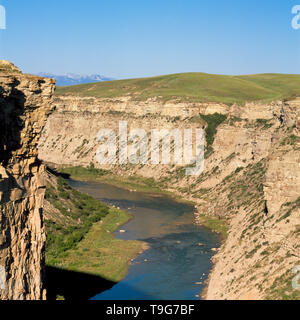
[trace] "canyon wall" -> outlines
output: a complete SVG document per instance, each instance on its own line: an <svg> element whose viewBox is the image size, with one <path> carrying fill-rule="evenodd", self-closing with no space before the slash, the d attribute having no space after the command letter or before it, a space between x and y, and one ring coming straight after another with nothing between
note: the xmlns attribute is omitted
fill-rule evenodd
<svg viewBox="0 0 300 320"><path fill-rule="evenodd" d="M57 165L88 166L92 163L97 168L107 169L119 177L126 177L136 175L154 178L162 188L193 202L197 208L196 220L200 225L207 218L215 219L215 223L222 221L228 228L227 237L213 259L214 265L205 294L206 299L267 299L300 298L299 292L292 289L293 267L300 264L299 240L300 220L300 139L299 135L300 123L300 100L286 101L279 101L271 103L247 103L243 105L234 105L167 102L163 103L158 100L136 101L126 97L115 99L105 99L69 97L55 98L55 110L46 124L39 146L40 159ZM211 142L210 151L206 156L204 173L200 176L185 176L184 167L176 165L128 165L100 166L95 157L99 144L96 139L97 132L101 129L108 128L115 129L118 133L118 122L125 119L128 123L128 129L142 128L149 132L153 129L190 128L207 128L207 117L211 116L212 123L214 114L224 115L222 123L216 126L216 131Z"/></svg>
<svg viewBox="0 0 300 320"><path fill-rule="evenodd" d="M52 108L52 98L55 86L54 80L27 75L23 75L17 68L3 60L0 65L0 197L0 300L25 300L46 299L46 292L44 286L44 263L45 229L42 218L43 212L43 202L45 189L44 178L44 166L38 158L37 147L41 131Z"/></svg>

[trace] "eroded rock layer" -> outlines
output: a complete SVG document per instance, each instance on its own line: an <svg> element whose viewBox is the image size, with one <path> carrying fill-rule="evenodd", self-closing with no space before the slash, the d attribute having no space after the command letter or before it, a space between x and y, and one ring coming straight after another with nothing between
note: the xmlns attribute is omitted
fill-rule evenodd
<svg viewBox="0 0 300 320"><path fill-rule="evenodd" d="M0 75L0 214L0 300L21 300L46 299L46 294L43 281L44 275L44 260L45 230L42 219L43 201L45 189L43 180L44 166L37 158L37 146L41 131L52 108L51 103L55 85L54 80L21 74L12 68L10 70L1 70ZM5 63L5 69L9 67L9 63Z"/></svg>

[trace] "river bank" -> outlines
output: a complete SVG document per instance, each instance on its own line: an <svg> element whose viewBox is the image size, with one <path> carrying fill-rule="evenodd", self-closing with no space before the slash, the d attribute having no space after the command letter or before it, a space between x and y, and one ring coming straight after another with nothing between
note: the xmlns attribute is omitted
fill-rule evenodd
<svg viewBox="0 0 300 320"><path fill-rule="evenodd" d="M196 202L190 199L186 199L183 195L175 191L171 192L164 189L165 185L162 185L153 179L146 178L141 176L128 177L124 176L123 177L115 175L105 170L99 169L92 167L87 168L83 167L76 167L62 166L58 169L61 174L69 175L72 179L82 181L91 181L105 183L126 189L132 192L145 192L150 194L163 195L169 196L178 202L193 205L195 208L195 223L206 227L220 235L222 242L226 240L229 227L227 220L217 217L207 216L198 210Z"/></svg>
<svg viewBox="0 0 300 320"><path fill-rule="evenodd" d="M154 300L164 300L168 299L181 300L197 300L212 265L210 259L215 251L211 250L220 246L219 236L207 228L195 224L194 213L194 205L179 203L170 197L140 192L131 192L123 188L97 182L87 182L75 180L71 180L73 187L96 198L105 203L127 211L134 215L134 219L131 220L116 233L117 239L128 240L138 240L148 243L150 248L133 260L128 273L125 278L115 285L109 290L98 294L92 299L99 300Z"/></svg>
<svg viewBox="0 0 300 320"><path fill-rule="evenodd" d="M206 216L201 212L199 212L197 207L193 201L187 200L180 195L164 191L158 183L151 179L146 179L142 177L127 178L114 176L103 170L93 168L73 167L60 168L60 172L71 175L72 179L86 181L95 181L112 185L124 188L132 192L140 191L155 194L170 196L179 202L193 205L196 209L194 222L198 225L203 226L216 233L220 240L223 245L226 240L229 227L227 221L220 218ZM205 282L205 287L202 291L201 298L205 297L205 292L209 282L209 277ZM212 248L214 254L219 250L216 248ZM211 260L213 263L213 256Z"/></svg>
<svg viewBox="0 0 300 320"><path fill-rule="evenodd" d="M47 178L47 187L45 205L45 220L47 231L46 254L46 262L47 268L54 268L63 272L72 272L83 275L88 274L102 278L112 283L116 283L126 276L131 261L148 248L147 244L141 241L124 241L115 237L114 232L133 218L132 214L104 204L92 197L78 191L70 186L67 180L49 174ZM64 298L63 294L58 292L51 294L51 299Z"/></svg>
<svg viewBox="0 0 300 320"><path fill-rule="evenodd" d="M114 282L118 282L126 276L130 265L130 261L134 259L149 247L146 243L139 241L124 241L116 238L114 232L121 228L125 224L133 218L129 215L119 210L111 209L109 213L103 220L94 224L82 240L77 244L76 248L69 250L67 255L61 259L59 266L64 269L92 274L101 276L101 277Z"/></svg>

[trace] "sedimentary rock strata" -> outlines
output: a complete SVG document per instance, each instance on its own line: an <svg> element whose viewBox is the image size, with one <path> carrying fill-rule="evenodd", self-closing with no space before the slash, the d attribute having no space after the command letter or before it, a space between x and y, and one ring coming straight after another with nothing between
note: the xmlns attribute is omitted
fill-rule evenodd
<svg viewBox="0 0 300 320"><path fill-rule="evenodd" d="M45 189L44 180L44 166L38 158L37 147L41 131L52 108L52 100L55 84L54 80L28 75L24 75L14 66L6 62L0 62L0 206L0 300L21 300L46 299L44 284L44 262L45 230L42 217L43 213L43 202Z"/></svg>

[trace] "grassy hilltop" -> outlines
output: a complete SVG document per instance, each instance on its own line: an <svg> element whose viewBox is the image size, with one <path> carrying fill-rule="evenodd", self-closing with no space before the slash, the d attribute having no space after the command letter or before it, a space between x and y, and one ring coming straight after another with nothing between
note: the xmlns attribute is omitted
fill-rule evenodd
<svg viewBox="0 0 300 320"><path fill-rule="evenodd" d="M179 99L185 101L212 102L220 102L228 104L255 101L261 101L265 102L284 99L289 99L300 95L300 75L276 74L263 74L239 76L235 76L217 75L201 73L182 73L148 78L121 80L96 83L92 83L66 87L58 87L56 91L56 95L67 95L88 96L100 98L114 98L122 96L130 96L137 100L145 100L152 97L158 97L165 101L173 99Z"/></svg>

